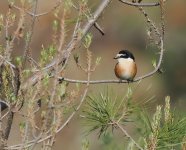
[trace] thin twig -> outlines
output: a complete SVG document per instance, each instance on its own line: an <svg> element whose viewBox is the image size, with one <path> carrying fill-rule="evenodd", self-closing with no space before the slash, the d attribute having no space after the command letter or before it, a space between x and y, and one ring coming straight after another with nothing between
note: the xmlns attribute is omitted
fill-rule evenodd
<svg viewBox="0 0 186 150"><path fill-rule="evenodd" d="M59 0L53 8L46 12L41 13L37 14L36 14L32 12L26 11L27 14L33 17L40 17L48 14L57 9L60 5L62 1L60 0ZM20 11L21 9L21 8L15 5L12 5L12 7Z"/></svg>
<svg viewBox="0 0 186 150"><path fill-rule="evenodd" d="M56 133L59 133L71 120L77 112L81 107L86 97L88 91L89 85L91 83L87 82L86 85L86 87L82 96L79 104L76 108L64 123L57 129ZM18 149L20 147L25 146L22 148L27 148L33 145L33 144L37 144L42 142L52 137L53 135L51 134L43 138L40 136L36 139L38 140L32 140L28 142L27 142L24 144L20 144L12 146L10 146L4 149ZM90 81L90 64L89 67L87 74L87 81Z"/></svg>
<svg viewBox="0 0 186 150"><path fill-rule="evenodd" d="M152 3L154 2L150 3L136 3L130 2L126 0L118 0L121 2L128 5L133 6L147 7L159 6L160 4L161 3L157 2Z"/></svg>
<svg viewBox="0 0 186 150"><path fill-rule="evenodd" d="M105 35L105 33L98 23L96 22L95 21L94 26L102 35ZM90 16L85 13L84 14L87 18L87 19L91 18L89 17L93 15L90 13ZM78 7L76 7L73 3L72 6L76 9L74 10L79 10Z"/></svg>
<svg viewBox="0 0 186 150"><path fill-rule="evenodd" d="M37 70L36 68L35 71L40 71L39 68L41 68L39 64L34 60L35 59L29 56L27 56L28 60L37 68L39 69Z"/></svg>
<svg viewBox="0 0 186 150"><path fill-rule="evenodd" d="M25 49L24 53L23 57L24 55L23 65L23 69L25 67L28 54L29 54L30 49L30 45L31 43L34 30L35 20L36 22L36 17L34 16L32 17L32 21L28 34L28 39L26 41ZM36 14L38 5L38 0L35 0L35 4L33 8L33 14Z"/></svg>
<svg viewBox="0 0 186 150"><path fill-rule="evenodd" d="M119 126L119 129L123 132L126 137L130 139L139 150L145 150L134 140L122 126L117 122L113 122L113 124L115 124L118 128Z"/></svg>
<svg viewBox="0 0 186 150"><path fill-rule="evenodd" d="M74 51L75 46L81 42L81 41L90 29L98 19L102 13L109 4L112 1L110 0L104 0L98 7L93 15L84 26L82 29L80 37L78 39L74 38L69 42L68 46L64 49L65 53L63 57L60 60L60 62L56 62L56 60L55 60L49 64L45 67L47 72L52 72L53 68L53 66L57 63L59 65L63 64L67 64L69 58L72 51L73 49ZM40 77L45 75L37 73L35 74L25 82L22 85L22 89L27 89L28 85L29 86L35 85L38 81L39 79L43 79Z"/></svg>
<svg viewBox="0 0 186 150"><path fill-rule="evenodd" d="M60 65L65 63L66 65L68 60L68 59L70 56L71 52L75 47L76 45L80 43L83 38L94 24L105 9L109 4L112 1L110 0L103 0L96 10L94 14L93 15L82 28L80 36L78 39L75 37L70 41L68 45L64 50L64 55L60 60L59 62L55 60L50 64L47 66L51 66L45 70L51 72L53 70L52 66L54 66L56 64ZM80 108L86 96L88 90L88 86L89 84L87 81L87 85L83 94L80 102L76 109L76 111L74 111L60 128L58 128L57 133L61 131L68 123L73 117ZM35 73L30 79L24 83L23 84L22 89L27 89L27 87L31 85L35 85L38 81L42 79L43 74L41 74ZM37 144L38 143L42 142L50 138L53 135L47 135L49 136L42 138L41 136L40 140L37 140ZM5 149L16 149L21 147L23 145L21 144L17 144L19 145L10 146ZM32 144L36 142L35 139L34 140L28 141L25 148L28 147L32 146ZM89 80L91 79L86 79Z"/></svg>
<svg viewBox="0 0 186 150"><path fill-rule="evenodd" d="M162 36L162 37L164 41L165 27L165 10L164 5L166 1L162 0L160 0L160 4L161 18L161 22Z"/></svg>
<svg viewBox="0 0 186 150"><path fill-rule="evenodd" d="M160 49L160 54L158 64L154 70L142 76L136 78L132 81L131 82L131 83L140 81L141 80L151 76L155 74L158 70L159 69L160 69L163 58L164 50L164 43L162 37L160 41L161 43ZM124 80L123 81L117 80L95 80L93 81L94 80L90 81L90 84L94 84L109 83L128 83L128 81ZM85 84L88 82L85 80L78 80L70 79L62 77L59 77L59 80L64 81L66 81L72 83L78 83Z"/></svg>
<svg viewBox="0 0 186 150"><path fill-rule="evenodd" d="M105 33L98 23L96 22L95 21L94 26L102 35L105 35Z"/></svg>
<svg viewBox="0 0 186 150"><path fill-rule="evenodd" d="M10 17L11 13L11 9L10 6L7 13L7 17L5 25L5 33L6 45L5 52L5 56L7 60L10 60L10 57L9 59L11 48L12 48L11 37L9 34L9 29L11 25L11 22L12 24Z"/></svg>
<svg viewBox="0 0 186 150"><path fill-rule="evenodd" d="M142 7L138 7L139 9L146 19L148 24L150 25L150 28L151 26L158 38L160 38L162 36L160 32L151 19L149 18L147 13L146 12Z"/></svg>
<svg viewBox="0 0 186 150"><path fill-rule="evenodd" d="M150 24L153 28L154 29L156 34L157 34L158 38L160 38L160 55L159 57L158 64L154 69L154 70L142 76L135 78L132 82L131 80L131 84L133 82L137 82L148 77L150 77L156 73L160 69L163 58L164 50L164 38L163 40L164 34L164 32L163 30L162 32L163 35L162 36L158 29L155 25L149 18L147 14L143 9L142 7L139 7L139 9L144 15L147 20L148 24L149 22ZM93 81L90 81L90 84L94 84L109 83L128 83L128 81L112 80L97 80ZM78 83L85 84L88 82L85 80L78 80L70 79L62 77L59 77L59 81L66 81L72 83ZM164 30L165 26L164 28L164 16L162 16L162 31L163 29ZM164 15L163 11L161 15Z"/></svg>
<svg viewBox="0 0 186 150"><path fill-rule="evenodd" d="M13 68L16 68L16 66L14 65L9 61L1 55L0 54L0 58L3 59L1 60L5 62Z"/></svg>

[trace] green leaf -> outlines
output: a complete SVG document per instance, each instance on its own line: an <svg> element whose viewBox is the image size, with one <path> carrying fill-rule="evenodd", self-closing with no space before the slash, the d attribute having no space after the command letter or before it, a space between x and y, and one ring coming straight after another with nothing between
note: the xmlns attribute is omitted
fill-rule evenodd
<svg viewBox="0 0 186 150"><path fill-rule="evenodd" d="M155 69L157 65L156 59L152 59L152 64Z"/></svg>
<svg viewBox="0 0 186 150"><path fill-rule="evenodd" d="M25 122L20 122L19 125L20 130L26 129L25 128Z"/></svg>
<svg viewBox="0 0 186 150"><path fill-rule="evenodd" d="M79 62L80 55L76 53L75 55L74 53L74 59L77 65Z"/></svg>
<svg viewBox="0 0 186 150"><path fill-rule="evenodd" d="M97 57L96 60L96 65L99 65L101 60L101 57Z"/></svg>
<svg viewBox="0 0 186 150"><path fill-rule="evenodd" d="M57 31L59 27L59 23L56 19L55 21L54 19L53 24L52 26L54 31Z"/></svg>
<svg viewBox="0 0 186 150"><path fill-rule="evenodd" d="M85 37L85 41L84 44L85 48L89 48L92 41L92 36L89 32Z"/></svg>
<svg viewBox="0 0 186 150"><path fill-rule="evenodd" d="M90 145L88 140L87 139L83 139L82 142L82 150L89 150L89 145Z"/></svg>
<svg viewBox="0 0 186 150"><path fill-rule="evenodd" d="M20 66L22 63L22 58L23 57L19 56L15 58L15 61L18 66Z"/></svg>

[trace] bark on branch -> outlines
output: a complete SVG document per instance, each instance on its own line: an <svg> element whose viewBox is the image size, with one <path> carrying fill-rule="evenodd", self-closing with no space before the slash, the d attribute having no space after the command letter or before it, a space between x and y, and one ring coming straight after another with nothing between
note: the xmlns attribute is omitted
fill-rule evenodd
<svg viewBox="0 0 186 150"><path fill-rule="evenodd" d="M102 13L109 4L112 1L110 0L103 0L101 4L98 7L92 16L84 26L82 29L81 34L81 35L78 39L75 37L71 40L66 48L66 49L63 50L63 56L59 61L55 60L51 63L49 64L44 68L46 72L50 72L49 73L53 71L53 66L56 64L60 65L64 65L68 62L68 58L69 58L71 53L73 50L81 41L90 29L95 23L98 19ZM38 81L39 80L43 78L43 74L38 72L36 73L24 83L22 85L21 89L23 90L27 89L27 87L35 85Z"/></svg>

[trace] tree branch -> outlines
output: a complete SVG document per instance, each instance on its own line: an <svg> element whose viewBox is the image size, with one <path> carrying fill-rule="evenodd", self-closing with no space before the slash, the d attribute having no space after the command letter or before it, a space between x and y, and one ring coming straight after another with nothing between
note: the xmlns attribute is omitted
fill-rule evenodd
<svg viewBox="0 0 186 150"><path fill-rule="evenodd" d="M142 76L136 78L132 81L131 82L131 83L140 81L140 80L150 77L156 73L160 69L163 58L164 50L164 43L162 38L162 36L160 41L161 43L160 50L161 48L160 53L158 64L154 70ZM94 80L90 81L90 84L94 84L109 83L128 83L128 81L124 80L123 81L117 80ZM58 77L59 81L66 81L70 83L76 83L87 84L88 81L84 80L76 80L62 77Z"/></svg>
<svg viewBox="0 0 186 150"><path fill-rule="evenodd" d="M98 23L96 22L95 21L94 26L102 35L105 35L105 33Z"/></svg>
<svg viewBox="0 0 186 150"><path fill-rule="evenodd" d="M63 52L64 52L63 56L59 61L55 60L49 64L45 67L46 72L52 72L53 68L53 66L57 63L59 65L61 65L61 63L64 67L64 64L67 64L69 58L72 51L81 41L90 29L98 19L102 13L109 4L112 1L110 0L103 0L101 4L98 7L91 18L88 21L82 28L81 34L79 38L78 39L74 37L69 43L67 47L65 48ZM43 74L41 73L37 73L35 74L25 82L22 85L21 89L27 89L28 85L29 86L35 85L38 81L39 80L43 78Z"/></svg>
<svg viewBox="0 0 186 150"><path fill-rule="evenodd" d="M53 11L59 7L62 1L58 1L54 7L46 12L40 13L37 14L29 11L26 11L27 14L33 17L40 17L48 14ZM12 5L12 7L20 11L23 9L15 5Z"/></svg>
<svg viewBox="0 0 186 150"><path fill-rule="evenodd" d="M94 26L101 34L101 35L105 35L105 33L98 23L96 22L95 21ZM76 9L74 10L79 10L78 7L75 6L75 5L71 5ZM88 20L90 16L85 13L84 14L85 14L87 18ZM90 15L92 15L91 12Z"/></svg>
<svg viewBox="0 0 186 150"><path fill-rule="evenodd" d="M34 16L33 15L32 20L29 32L28 33L28 39L26 41L25 48L23 56L23 68L24 68L26 64L27 56L29 55L30 47L32 39L34 27L36 19L36 16ZM33 14L36 14L38 5L38 0L35 0L35 3L33 7Z"/></svg>
<svg viewBox="0 0 186 150"><path fill-rule="evenodd" d="M136 142L128 133L118 122L113 122L113 124L115 124L123 133L126 137L130 139L139 150L145 150L137 143Z"/></svg>
<svg viewBox="0 0 186 150"><path fill-rule="evenodd" d="M87 79L88 83L87 81L86 86L83 93L81 97L80 103L78 105L75 109L67 119L55 132L55 133L59 133L72 119L75 115L80 109L82 105L85 100L89 87L90 83L89 84L91 72L91 62L89 62L91 61L87 62ZM54 134L49 134L49 135L45 137L41 137L41 135L40 135L35 139L28 142L24 142L23 144L20 144L12 146L7 147L4 149L20 149L20 146L23 150L23 148L27 148L31 147L31 146L42 142L52 137L53 135Z"/></svg>
<svg viewBox="0 0 186 150"><path fill-rule="evenodd" d="M121 2L128 5L133 6L146 7L151 7L158 6L161 4L159 2L149 3L137 3L129 2L126 0L118 0Z"/></svg>

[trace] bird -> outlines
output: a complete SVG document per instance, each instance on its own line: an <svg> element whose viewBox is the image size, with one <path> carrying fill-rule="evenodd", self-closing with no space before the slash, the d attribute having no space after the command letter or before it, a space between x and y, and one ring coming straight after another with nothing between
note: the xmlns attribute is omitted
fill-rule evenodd
<svg viewBox="0 0 186 150"><path fill-rule="evenodd" d="M134 56L130 51L126 50L122 50L113 58L118 60L117 64L115 65L115 69L114 69L116 77L121 81L123 80L127 80L129 82L133 81L134 77L136 76L137 70L137 65L136 65Z"/></svg>

